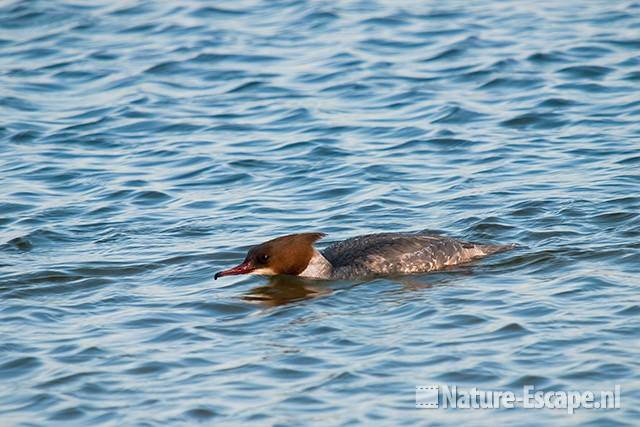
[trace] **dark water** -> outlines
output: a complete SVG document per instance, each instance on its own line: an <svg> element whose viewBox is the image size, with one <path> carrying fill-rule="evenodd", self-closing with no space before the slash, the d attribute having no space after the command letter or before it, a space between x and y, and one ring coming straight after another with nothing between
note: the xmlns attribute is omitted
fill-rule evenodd
<svg viewBox="0 0 640 427"><path fill-rule="evenodd" d="M633 425L640 419L640 4L636 1L536 2L254 1L222 2L44 1L3 1L0 13L0 425L168 425L201 423L279 425L423 425L427 423ZM212 281L214 272L239 262L247 246L284 233L317 230L329 233L328 242L363 233L427 228L468 239L523 245L521 249L448 272L364 283L305 284L254 277ZM580 410L571 417L562 410L416 410L414 387L431 383L518 391L526 383L547 390L603 390L622 385L622 410Z"/></svg>

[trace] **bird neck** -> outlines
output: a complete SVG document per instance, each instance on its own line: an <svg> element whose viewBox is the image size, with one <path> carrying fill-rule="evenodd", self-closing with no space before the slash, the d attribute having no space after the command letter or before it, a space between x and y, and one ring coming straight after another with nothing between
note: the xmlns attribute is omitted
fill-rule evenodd
<svg viewBox="0 0 640 427"><path fill-rule="evenodd" d="M331 277L333 270L333 266L319 251L314 248L314 253L304 271L297 275L303 277L319 279L328 279Z"/></svg>

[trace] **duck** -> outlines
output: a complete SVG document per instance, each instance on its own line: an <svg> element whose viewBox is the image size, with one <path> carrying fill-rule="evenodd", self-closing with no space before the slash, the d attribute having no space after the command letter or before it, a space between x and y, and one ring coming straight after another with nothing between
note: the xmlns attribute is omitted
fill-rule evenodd
<svg viewBox="0 0 640 427"><path fill-rule="evenodd" d="M389 232L361 235L333 243L321 251L315 248L314 244L327 235L320 232L308 232L291 234L275 238L251 247L240 265L215 273L214 280L226 276L250 274L271 276L276 275L289 275L308 279L329 280L355 280L386 276L394 276L426 273L466 263L483 257L514 248L514 244L505 245L476 243L427 232Z"/></svg>

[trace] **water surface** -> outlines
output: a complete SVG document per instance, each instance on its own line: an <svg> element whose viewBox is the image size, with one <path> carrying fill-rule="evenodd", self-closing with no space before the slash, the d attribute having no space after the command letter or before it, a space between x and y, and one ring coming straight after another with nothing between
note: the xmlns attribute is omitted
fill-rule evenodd
<svg viewBox="0 0 640 427"><path fill-rule="evenodd" d="M336 425L417 425L471 422L477 425L634 425L640 417L640 214L640 3L633 1L539 2L253 1L220 2L50 1L5 1L0 7L0 413L1 425L177 425L181 424ZM239 262L248 246L285 233L320 230L330 235L319 245L369 232L427 229L470 240L519 244L522 248L450 271L405 278L324 284L255 277L213 279L214 272ZM415 409L414 386L430 384L519 391L526 383L547 390L604 390L622 386L622 410L580 411L570 417L560 410L445 411Z"/></svg>

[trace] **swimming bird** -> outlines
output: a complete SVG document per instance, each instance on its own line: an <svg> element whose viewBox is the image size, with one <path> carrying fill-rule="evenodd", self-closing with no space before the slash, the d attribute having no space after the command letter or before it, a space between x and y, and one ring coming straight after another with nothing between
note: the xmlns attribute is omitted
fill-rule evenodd
<svg viewBox="0 0 640 427"><path fill-rule="evenodd" d="M225 276L246 274L273 275L283 274L314 279L341 280L352 280L382 276L402 275L429 272L463 263L492 254L514 248L516 245L498 245L474 243L426 232L390 232L358 236L334 243L320 252L314 247L314 243L324 237L324 233L312 232L292 234L270 240L250 248L243 262L232 268L216 273L214 279Z"/></svg>

